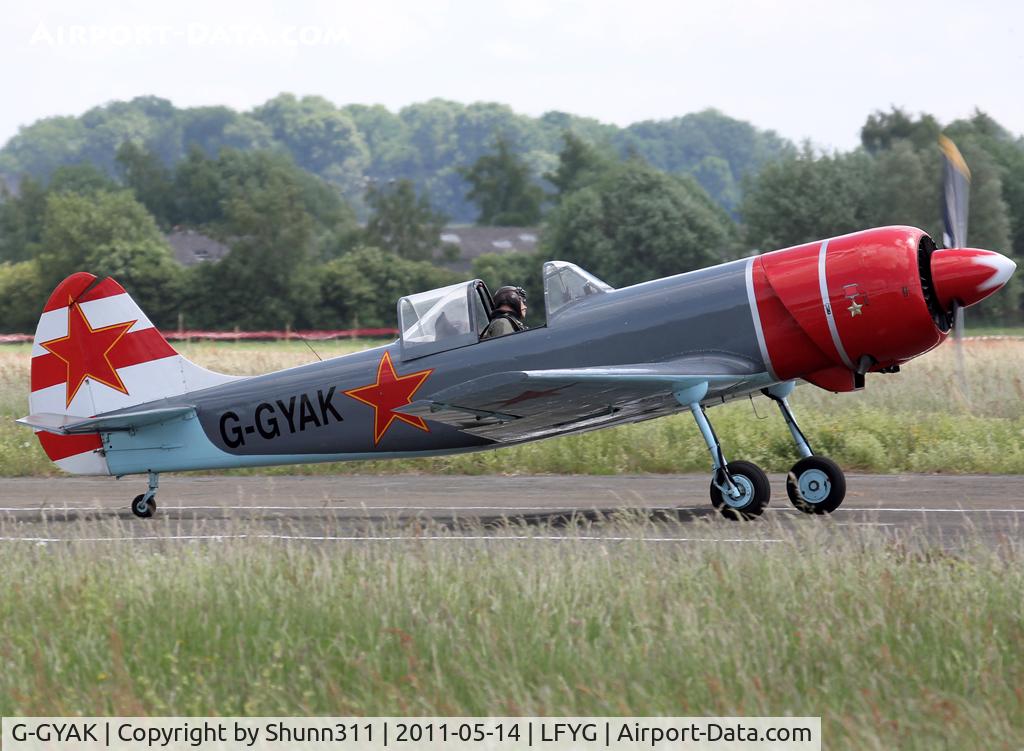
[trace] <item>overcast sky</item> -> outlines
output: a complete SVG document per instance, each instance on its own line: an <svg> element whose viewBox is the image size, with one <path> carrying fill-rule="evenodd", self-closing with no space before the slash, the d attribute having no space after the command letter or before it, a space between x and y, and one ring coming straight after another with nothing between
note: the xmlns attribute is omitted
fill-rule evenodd
<svg viewBox="0 0 1024 751"><path fill-rule="evenodd" d="M167 3L44 1L4 5L0 42L3 105L0 109L0 143L16 133L19 126L53 114L79 114L99 103L153 93L182 106L222 104L245 110L283 91L324 96L337 103L381 103L392 109L438 96L459 101L499 101L532 116L555 108L623 125L640 120L670 118L711 106L797 141L808 137L820 146L847 149L856 145L860 126L871 111L895 105L936 114L944 123L982 108L1015 133L1024 133L1024 2L996 2L762 1L704 0L700 2L491 0L464 1L320 0L177 0Z"/></svg>

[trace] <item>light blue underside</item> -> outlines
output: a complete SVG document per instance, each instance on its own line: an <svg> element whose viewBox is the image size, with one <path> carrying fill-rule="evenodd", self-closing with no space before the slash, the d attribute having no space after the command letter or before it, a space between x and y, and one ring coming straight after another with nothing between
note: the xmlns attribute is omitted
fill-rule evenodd
<svg viewBox="0 0 1024 751"><path fill-rule="evenodd" d="M391 452L320 454L294 454L234 455L221 450L210 442L194 414L141 428L133 433L128 431L105 433L103 438L110 475L122 475L155 472L182 471L359 460L386 459L401 457L425 457L465 452L489 447L476 447L465 449L412 452Z"/></svg>
<svg viewBox="0 0 1024 751"><path fill-rule="evenodd" d="M419 451L314 454L260 454L236 455L221 450L208 439L193 411L184 416L130 430L101 433L110 474L121 475L155 472L185 471L312 463L440 456L499 448L501 444ZM766 373L745 377L743 389L710 399L696 398L709 407L755 391L774 382ZM693 377L683 377L681 385L691 386Z"/></svg>

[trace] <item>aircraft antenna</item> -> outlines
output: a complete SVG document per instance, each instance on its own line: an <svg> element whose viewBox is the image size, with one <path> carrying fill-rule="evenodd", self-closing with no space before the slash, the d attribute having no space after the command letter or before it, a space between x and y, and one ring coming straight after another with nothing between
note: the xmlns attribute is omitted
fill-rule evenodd
<svg viewBox="0 0 1024 751"><path fill-rule="evenodd" d="M317 359L318 361L322 362L322 359L313 347L311 343L304 337L296 332L293 332L293 335L297 336L300 340L304 342Z"/></svg>

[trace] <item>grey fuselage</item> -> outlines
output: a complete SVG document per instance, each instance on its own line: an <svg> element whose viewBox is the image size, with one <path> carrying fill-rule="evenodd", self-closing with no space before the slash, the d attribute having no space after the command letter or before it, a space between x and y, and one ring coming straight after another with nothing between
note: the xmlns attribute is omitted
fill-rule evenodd
<svg viewBox="0 0 1024 751"><path fill-rule="evenodd" d="M273 373L243 379L133 408L138 409L194 405L194 418L142 429L130 435L114 433L103 436L112 474L139 472L453 453L506 445L428 419L427 431L399 418L391 421L382 435L375 435L375 408L344 392L375 384L386 352L398 377L430 371L414 394L417 400L481 376L511 371L581 368L675 361L684 358L729 358L750 374L761 374L763 379L743 393L765 387L768 370L758 338L747 279L749 258L584 298L558 312L546 326L412 359L403 359L401 342ZM667 393L662 409L623 421L655 417L684 409ZM705 404L743 394L709 392Z"/></svg>

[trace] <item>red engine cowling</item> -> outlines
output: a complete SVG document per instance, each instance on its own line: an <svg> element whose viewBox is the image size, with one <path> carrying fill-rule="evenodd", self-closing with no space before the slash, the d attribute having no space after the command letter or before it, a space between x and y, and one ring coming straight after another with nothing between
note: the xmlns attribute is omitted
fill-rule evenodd
<svg viewBox="0 0 1024 751"><path fill-rule="evenodd" d="M830 391L848 391L863 387L863 373L888 369L940 345L949 331L949 318L932 287L930 262L934 244L922 230L910 227L887 227L855 233L773 252L755 258L751 272L766 352L775 376L784 380L800 377Z"/></svg>

